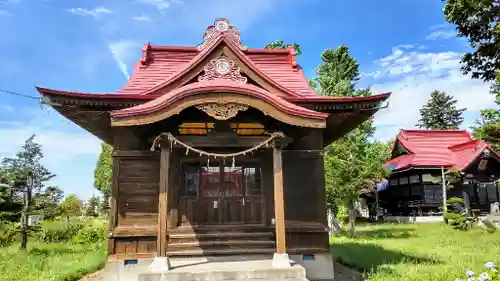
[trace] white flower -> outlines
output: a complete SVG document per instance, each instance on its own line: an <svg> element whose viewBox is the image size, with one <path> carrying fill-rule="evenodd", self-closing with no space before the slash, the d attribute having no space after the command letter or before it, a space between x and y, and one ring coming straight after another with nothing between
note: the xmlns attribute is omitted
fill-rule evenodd
<svg viewBox="0 0 500 281"><path fill-rule="evenodd" d="M493 262L489 262L485 264L484 267L488 269L491 269L495 267L495 264Z"/></svg>
<svg viewBox="0 0 500 281"><path fill-rule="evenodd" d="M490 276L488 275L489 274L484 272L479 275L479 280L484 281L489 280L490 278Z"/></svg>
<svg viewBox="0 0 500 281"><path fill-rule="evenodd" d="M465 281L462 279L458 278L453 281Z"/></svg>
<svg viewBox="0 0 500 281"><path fill-rule="evenodd" d="M474 271L468 270L465 272L467 277L470 278L475 276L475 273L473 272Z"/></svg>

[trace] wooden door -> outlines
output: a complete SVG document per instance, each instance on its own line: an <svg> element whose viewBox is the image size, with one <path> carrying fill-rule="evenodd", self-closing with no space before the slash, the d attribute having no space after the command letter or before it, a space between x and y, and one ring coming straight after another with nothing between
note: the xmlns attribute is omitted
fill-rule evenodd
<svg viewBox="0 0 500 281"><path fill-rule="evenodd" d="M255 164L251 165L229 166L222 163L215 163L211 162L209 166L188 164L183 166L183 192L179 199L179 203L180 223L186 225L212 225L221 224L225 225L244 224L264 224L264 204L261 180L261 174L260 167Z"/></svg>

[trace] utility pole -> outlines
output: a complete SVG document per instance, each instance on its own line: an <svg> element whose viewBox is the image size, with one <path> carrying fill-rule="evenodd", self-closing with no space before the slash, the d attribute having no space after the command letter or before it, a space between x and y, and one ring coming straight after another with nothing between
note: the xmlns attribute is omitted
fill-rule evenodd
<svg viewBox="0 0 500 281"><path fill-rule="evenodd" d="M446 204L447 198L447 194L446 185L445 174L444 167L441 167L441 174L442 192L443 210L443 215L447 210L447 202Z"/></svg>
<svg viewBox="0 0 500 281"><path fill-rule="evenodd" d="M23 207L21 213L21 244L20 249L22 250L26 250L28 241L28 216L29 210L32 194L32 189L33 181L31 176L28 176L28 177L25 184L23 192Z"/></svg>

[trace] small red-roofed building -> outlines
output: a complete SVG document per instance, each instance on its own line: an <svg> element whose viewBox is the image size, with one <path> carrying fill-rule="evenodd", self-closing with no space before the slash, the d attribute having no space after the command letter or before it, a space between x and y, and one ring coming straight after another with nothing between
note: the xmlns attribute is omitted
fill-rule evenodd
<svg viewBox="0 0 500 281"><path fill-rule="evenodd" d="M262 254L279 259L290 255L295 261L313 269L308 271L308 279L333 279L332 259L329 249L329 240L324 182L323 148L373 116L390 94L382 94L364 97L328 97L318 95L310 86L292 48L276 50L248 48L242 44L238 30L225 19L219 19L205 31L201 45L188 47L145 45L128 82L114 93L96 94L41 88L37 88L43 100L64 116L113 147L113 175L108 252L111 259L126 259L177 256L241 255ZM288 261L276 265L289 265Z"/></svg>
<svg viewBox="0 0 500 281"><path fill-rule="evenodd" d="M489 212L491 203L500 202L500 189L494 184L500 177L500 155L487 142L473 139L469 132L460 130L401 130L395 140L392 151L392 159L385 164L386 168L391 171L388 188L380 193L380 198L383 202L381 206L386 209L389 214L399 215L439 213L440 208L443 204L442 171L458 174L460 180L445 191L447 199L452 197L467 198L471 208L482 213Z"/></svg>

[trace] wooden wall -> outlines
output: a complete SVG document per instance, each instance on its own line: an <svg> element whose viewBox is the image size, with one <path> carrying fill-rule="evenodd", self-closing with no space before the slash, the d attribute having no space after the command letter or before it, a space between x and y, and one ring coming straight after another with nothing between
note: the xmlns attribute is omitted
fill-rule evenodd
<svg viewBox="0 0 500 281"><path fill-rule="evenodd" d="M156 250L156 236L158 216L159 164L159 153L144 150L145 145L135 139L132 133L117 135L120 139L115 147L113 192L116 207L111 211L110 224L109 254L117 256L131 256L152 255ZM301 139L297 139L283 151L285 211L287 246L290 253L308 253L329 250L324 183L322 140L321 130L312 130ZM181 189L181 159L186 157L183 151L174 151L171 155L170 175L168 228L176 228L182 221L184 209L179 204L179 197ZM261 164L265 212L266 218L263 226L273 232L274 208L272 162L272 150L268 149L257 155Z"/></svg>

